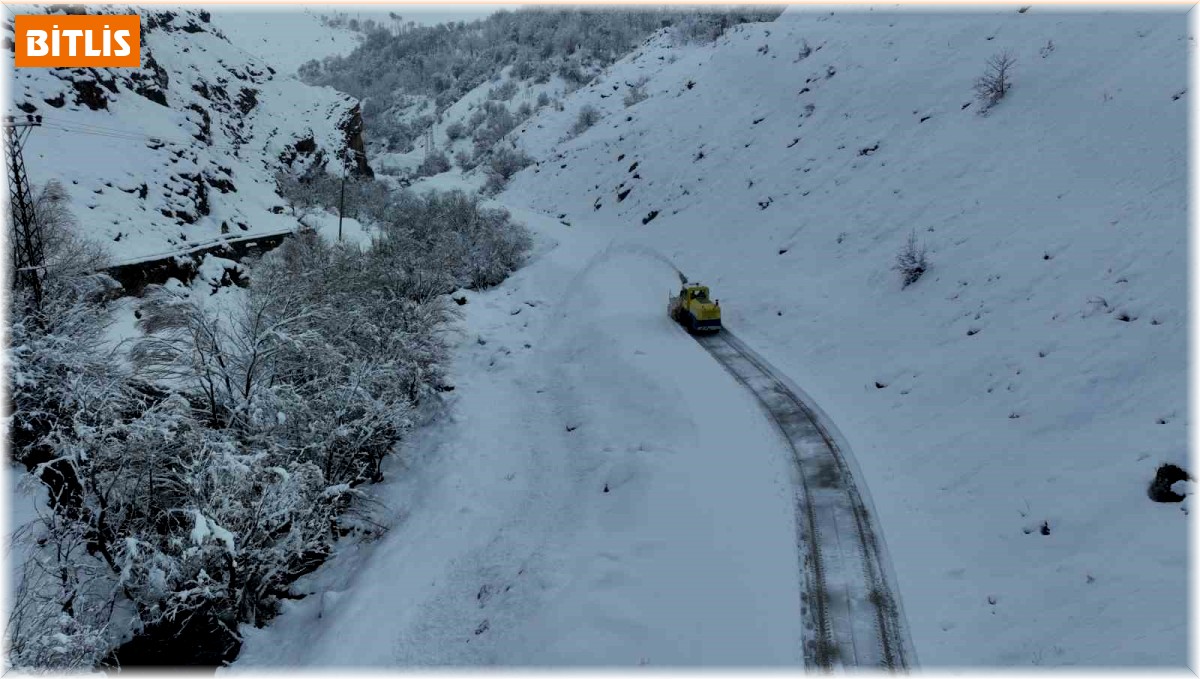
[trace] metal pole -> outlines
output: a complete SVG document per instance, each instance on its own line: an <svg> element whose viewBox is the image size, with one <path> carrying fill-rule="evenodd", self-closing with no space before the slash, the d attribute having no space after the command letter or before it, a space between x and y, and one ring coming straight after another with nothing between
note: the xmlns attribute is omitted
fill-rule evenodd
<svg viewBox="0 0 1200 679"><path fill-rule="evenodd" d="M13 221L12 232L13 263L16 285L29 287L33 295L33 304L40 311L42 300L41 268L44 262L44 253L41 226L36 217L32 193L25 170L23 158L23 143L31 128L41 124L41 116L27 116L27 121L17 121L10 115L3 123L8 161L8 174L10 193L10 208Z"/></svg>
<svg viewBox="0 0 1200 679"><path fill-rule="evenodd" d="M344 172L341 184L341 188L339 204L339 216L338 237L338 241L341 242L342 238L342 224L344 212L345 185L346 181L346 176Z"/></svg>

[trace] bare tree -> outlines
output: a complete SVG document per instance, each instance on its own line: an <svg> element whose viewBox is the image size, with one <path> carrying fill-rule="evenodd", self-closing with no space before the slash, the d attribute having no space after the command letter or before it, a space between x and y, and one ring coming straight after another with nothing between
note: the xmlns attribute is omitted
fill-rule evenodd
<svg viewBox="0 0 1200 679"><path fill-rule="evenodd" d="M1005 97L1012 85L1011 78L1011 71L1016 59L1008 49L1000 53L994 55L988 59L985 73L976 80L974 88L977 95L984 105L984 110L989 109Z"/></svg>

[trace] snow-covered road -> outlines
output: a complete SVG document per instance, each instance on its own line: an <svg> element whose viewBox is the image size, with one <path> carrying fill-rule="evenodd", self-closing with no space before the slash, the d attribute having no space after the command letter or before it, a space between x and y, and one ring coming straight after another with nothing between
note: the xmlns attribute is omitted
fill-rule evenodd
<svg viewBox="0 0 1200 679"><path fill-rule="evenodd" d="M874 509L848 447L828 417L798 388L728 330L697 339L744 387L756 395L767 415L785 438L793 459L798 552L802 555L804 592L801 610L806 624L805 661L809 668L872 667L901 670L915 666L915 656L886 548L874 519Z"/></svg>
<svg viewBox="0 0 1200 679"><path fill-rule="evenodd" d="M308 583L313 595L295 603L267 629L250 631L236 669L264 665L318 666L468 664L537 665L801 665L804 661L799 554L796 545L791 453L748 393L663 313L668 292L678 283L672 266L652 252L620 245L606 229L570 227L539 212L513 211L538 234L535 260L494 291L466 294L465 327L453 372L456 388L448 416L416 437L379 492L394 512L392 531L378 543L328 565Z"/></svg>

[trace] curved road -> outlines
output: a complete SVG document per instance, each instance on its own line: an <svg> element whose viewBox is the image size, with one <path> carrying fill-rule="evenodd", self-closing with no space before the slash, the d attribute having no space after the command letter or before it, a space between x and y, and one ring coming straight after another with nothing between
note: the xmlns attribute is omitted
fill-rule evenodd
<svg viewBox="0 0 1200 679"><path fill-rule="evenodd" d="M754 394L792 451L796 518L802 569L801 610L807 635L804 651L806 666L815 669L851 667L904 671L916 665L915 655L882 544L863 495L854 479L844 451L825 416L812 405L806 403L778 372L725 328L719 333L695 338L739 382Z"/></svg>

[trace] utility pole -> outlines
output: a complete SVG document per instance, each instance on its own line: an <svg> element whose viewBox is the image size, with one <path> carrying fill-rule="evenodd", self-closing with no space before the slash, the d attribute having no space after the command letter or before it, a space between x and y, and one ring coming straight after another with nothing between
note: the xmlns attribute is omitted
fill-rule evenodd
<svg viewBox="0 0 1200 679"><path fill-rule="evenodd" d="M348 149L353 153L352 160L343 160L343 173L339 203L339 214L338 241L341 242L342 238L342 225L344 213L345 197L345 187L350 168L349 162L356 163L363 158L365 153L355 148ZM356 219L360 217L356 209ZM358 166L355 166L356 171Z"/></svg>
<svg viewBox="0 0 1200 679"><path fill-rule="evenodd" d="M14 256L13 261L16 287L27 287L31 290L35 308L40 311L42 302L42 267L44 263L44 252L42 228L36 217L32 194L25 169L23 157L23 145L33 127L41 126L42 116L27 115L24 120L18 120L12 116L7 116L3 121L6 154L8 158L8 173L12 222L12 244Z"/></svg>
<svg viewBox="0 0 1200 679"><path fill-rule="evenodd" d="M342 177L339 205L339 215L338 238L338 242L342 242L342 224L344 213L345 185L347 172L344 168L343 179Z"/></svg>

